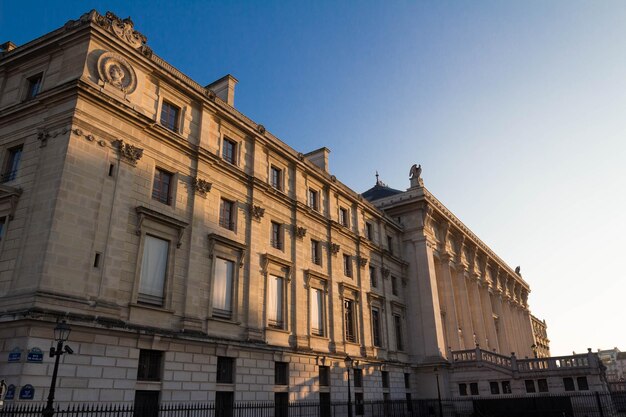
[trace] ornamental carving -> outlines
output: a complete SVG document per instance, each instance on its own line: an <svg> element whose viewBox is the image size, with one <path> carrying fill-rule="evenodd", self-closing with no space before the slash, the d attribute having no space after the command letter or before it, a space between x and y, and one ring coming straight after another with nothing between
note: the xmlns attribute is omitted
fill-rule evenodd
<svg viewBox="0 0 626 417"><path fill-rule="evenodd" d="M146 45L147 39L144 35L134 29L134 24L130 18L121 19L112 12L107 12L104 17L96 12L90 16L98 25L116 35L120 39L124 41L148 58L152 56L152 50Z"/></svg>
<svg viewBox="0 0 626 417"><path fill-rule="evenodd" d="M386 268L382 267L384 268L381 268L381 272L383 277L385 278L389 278L388 277L390 273L390 270Z"/></svg>
<svg viewBox="0 0 626 417"><path fill-rule="evenodd" d="M134 166L136 165L138 160L142 157L143 153L143 149L137 147L133 145L125 143L121 139L116 141L120 157L130 163Z"/></svg>
<svg viewBox="0 0 626 417"><path fill-rule="evenodd" d="M265 210L263 207L256 205L251 205L250 211L255 220L261 220L261 219L264 215Z"/></svg>
<svg viewBox="0 0 626 417"><path fill-rule="evenodd" d="M210 191L212 187L212 183L209 182L203 179L197 178L199 177L194 177L192 180L192 186L195 191L195 192L204 197Z"/></svg>
<svg viewBox="0 0 626 417"><path fill-rule="evenodd" d="M297 227L296 228L296 233L297 237L301 239L305 237L307 232L307 229L303 227L299 226Z"/></svg>
<svg viewBox="0 0 626 417"><path fill-rule="evenodd" d="M340 245L335 243L331 243L330 245L330 249L333 255L335 255L339 252L340 248Z"/></svg>
<svg viewBox="0 0 626 417"><path fill-rule="evenodd" d="M358 262L360 266L360 267L364 268L367 264L368 263L368 259L364 257L358 257Z"/></svg>
<svg viewBox="0 0 626 417"><path fill-rule="evenodd" d="M257 132L263 135L264 133L265 135L266 129L263 124L258 124L257 127Z"/></svg>
<svg viewBox="0 0 626 417"><path fill-rule="evenodd" d="M119 89L125 93L130 94L136 89L137 83L137 77L132 67L125 58L118 54L109 52L105 52L98 59L97 67L100 80L105 83Z"/></svg>

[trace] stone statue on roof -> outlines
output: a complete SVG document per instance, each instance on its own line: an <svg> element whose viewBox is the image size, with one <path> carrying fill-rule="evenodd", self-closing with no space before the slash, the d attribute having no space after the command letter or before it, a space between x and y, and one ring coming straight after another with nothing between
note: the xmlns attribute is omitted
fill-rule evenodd
<svg viewBox="0 0 626 417"><path fill-rule="evenodd" d="M413 164L411 168L410 169L410 176L411 188L416 187L423 187L423 181L421 177L421 173L422 171L421 165Z"/></svg>

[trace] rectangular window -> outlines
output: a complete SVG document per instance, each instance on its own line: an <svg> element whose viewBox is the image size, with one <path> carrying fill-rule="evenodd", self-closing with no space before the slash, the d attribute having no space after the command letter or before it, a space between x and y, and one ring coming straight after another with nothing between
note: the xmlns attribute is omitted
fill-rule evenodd
<svg viewBox="0 0 626 417"><path fill-rule="evenodd" d="M393 315L394 325L396 340L396 347L398 351L404 351L403 337L402 324L402 320L400 315Z"/></svg>
<svg viewBox="0 0 626 417"><path fill-rule="evenodd" d="M144 241L140 280L138 295L138 302L162 306L164 301L164 291L167 267L169 247L169 242L165 240L148 235L146 235Z"/></svg>
<svg viewBox="0 0 626 417"><path fill-rule="evenodd" d="M180 108L176 106L171 103L164 100L162 104L160 120L161 125L170 130L178 133L179 123Z"/></svg>
<svg viewBox="0 0 626 417"><path fill-rule="evenodd" d="M490 384L490 390L492 395L496 395L500 394L500 390L499 383L494 381L491 381Z"/></svg>
<svg viewBox="0 0 626 417"><path fill-rule="evenodd" d="M371 312L372 316L371 319L372 323L373 343L375 347L382 347L381 334L381 328L380 313L378 308L372 308Z"/></svg>
<svg viewBox="0 0 626 417"><path fill-rule="evenodd" d="M27 87L25 100L29 100L35 98L39 93L41 89L43 74L39 72L39 74L32 76L27 79Z"/></svg>
<svg viewBox="0 0 626 417"><path fill-rule="evenodd" d="M325 392L327 393L319 393L320 404L319 411L319 417L331 417L332 413L331 412L331 397L329 392Z"/></svg>
<svg viewBox="0 0 626 417"><path fill-rule="evenodd" d="M359 388L363 387L363 370L360 368L354 368L353 370L354 382L354 386L355 388Z"/></svg>
<svg viewBox="0 0 626 417"><path fill-rule="evenodd" d="M382 385L383 388L388 388L390 387L389 380L389 372L387 371L381 371Z"/></svg>
<svg viewBox="0 0 626 417"><path fill-rule="evenodd" d="M134 411L133 415L139 417L158 417L159 413L159 391L141 390L135 390L134 407Z"/></svg>
<svg viewBox="0 0 626 417"><path fill-rule="evenodd" d="M234 358L218 356L217 360L216 381L218 383L230 384L234 383Z"/></svg>
<svg viewBox="0 0 626 417"><path fill-rule="evenodd" d="M364 398L363 393L354 393L355 403L355 415L364 415Z"/></svg>
<svg viewBox="0 0 626 417"><path fill-rule="evenodd" d="M231 391L217 391L215 397L215 417L233 417L234 400L234 393Z"/></svg>
<svg viewBox="0 0 626 417"><path fill-rule="evenodd" d="M565 377L564 379L563 377L563 382L565 391L575 391L575 388L573 378L569 377Z"/></svg>
<svg viewBox="0 0 626 417"><path fill-rule="evenodd" d="M339 222L342 226L347 227L349 227L349 214L348 209L341 207L340 206L339 213Z"/></svg>
<svg viewBox="0 0 626 417"><path fill-rule="evenodd" d="M268 312L268 326L276 328L284 329L284 314L283 310L284 302L284 279L281 277L269 275L269 282L267 306Z"/></svg>
<svg viewBox="0 0 626 417"><path fill-rule="evenodd" d="M356 335L356 330L354 301L349 299L344 299L344 317L345 333L345 337L346 341L356 343L357 340Z"/></svg>
<svg viewBox="0 0 626 417"><path fill-rule="evenodd" d="M393 254L393 241L392 237L388 235L387 238L387 248L389 252Z"/></svg>
<svg viewBox="0 0 626 417"><path fill-rule="evenodd" d="M270 169L270 183L272 187L278 190L282 190L283 189L282 170L272 165Z"/></svg>
<svg viewBox="0 0 626 417"><path fill-rule="evenodd" d="M141 349L139 355L137 377L137 381L161 381L161 367L163 355L162 351L143 349Z"/></svg>
<svg viewBox="0 0 626 417"><path fill-rule="evenodd" d="M404 373L404 381L405 389L410 389L410 373Z"/></svg>
<svg viewBox="0 0 626 417"><path fill-rule="evenodd" d="M319 366L319 386L330 386L330 367L328 366Z"/></svg>
<svg viewBox="0 0 626 417"><path fill-rule="evenodd" d="M479 395L478 383L470 383L470 391L471 395Z"/></svg>
<svg viewBox="0 0 626 417"><path fill-rule="evenodd" d="M466 396L468 395L467 388L467 384L463 383L459 383L459 395L462 396Z"/></svg>
<svg viewBox="0 0 626 417"><path fill-rule="evenodd" d="M153 187L152 194L152 198L164 204L171 205L171 187L173 176L173 174L158 168L155 169Z"/></svg>
<svg viewBox="0 0 626 417"><path fill-rule="evenodd" d="M370 281L370 285L372 288L376 288L377 287L377 283L376 268L372 266L370 266L369 269Z"/></svg>
<svg viewBox="0 0 626 417"><path fill-rule="evenodd" d="M310 296L311 298L311 304L310 308L311 318L311 334L318 336L325 336L325 317L324 313L325 309L324 304L324 291L320 289L316 288L311 288Z"/></svg>
<svg viewBox="0 0 626 417"><path fill-rule="evenodd" d="M538 390L540 392L549 392L548 383L547 384L547 379L539 379L537 380Z"/></svg>
<svg viewBox="0 0 626 417"><path fill-rule="evenodd" d="M234 262L220 258L215 258L215 271L213 287L212 306L212 315L215 317L230 319L232 315L233 284L235 268Z"/></svg>
<svg viewBox="0 0 626 417"><path fill-rule="evenodd" d="M288 385L289 379L289 362L275 362L275 385L284 385L282 386Z"/></svg>
<svg viewBox="0 0 626 417"><path fill-rule="evenodd" d="M525 380L525 388L527 393L534 393L536 392L534 380Z"/></svg>
<svg viewBox="0 0 626 417"><path fill-rule="evenodd" d="M510 394L512 393L510 381L502 381L501 386L502 384L502 390L503 394Z"/></svg>
<svg viewBox="0 0 626 417"><path fill-rule="evenodd" d="M283 248L283 242L282 229L281 224L272 221L271 224L271 246L274 248L282 250Z"/></svg>
<svg viewBox="0 0 626 417"><path fill-rule="evenodd" d="M23 149L23 145L22 145L8 149L7 157L2 175L1 182L7 182L15 179L17 174L20 163L22 153Z"/></svg>
<svg viewBox="0 0 626 417"><path fill-rule="evenodd" d="M397 296L398 294L398 288L397 279L395 276L391 276L392 292L392 294Z"/></svg>
<svg viewBox="0 0 626 417"><path fill-rule="evenodd" d="M222 158L227 162L231 164L236 165L236 157L237 143L227 138L224 138L223 141Z"/></svg>
<svg viewBox="0 0 626 417"><path fill-rule="evenodd" d="M311 239L311 260L313 264L320 265L322 264L321 246L319 241Z"/></svg>
<svg viewBox="0 0 626 417"><path fill-rule="evenodd" d="M588 382L586 376L580 376L582 377L577 377L577 380L578 390L582 391L586 391L589 390Z"/></svg>
<svg viewBox="0 0 626 417"><path fill-rule="evenodd" d="M365 227L366 225L365 233L366 231L366 238L371 241L373 240L373 228L371 223L370 222L366 222Z"/></svg>
<svg viewBox="0 0 626 417"><path fill-rule="evenodd" d="M220 226L229 230L235 230L234 223L234 209L235 205L232 201L221 199L220 212L219 222Z"/></svg>
<svg viewBox="0 0 626 417"><path fill-rule="evenodd" d="M319 195L318 191L309 188L308 191L308 206L314 210L319 211Z"/></svg>
<svg viewBox="0 0 626 417"><path fill-rule="evenodd" d="M344 253L343 258L344 275L348 277L352 277L352 260L350 255L345 254Z"/></svg>

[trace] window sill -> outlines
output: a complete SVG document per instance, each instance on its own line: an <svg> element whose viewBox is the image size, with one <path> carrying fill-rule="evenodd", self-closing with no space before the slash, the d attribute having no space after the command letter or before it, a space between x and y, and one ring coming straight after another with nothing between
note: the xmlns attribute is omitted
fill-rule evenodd
<svg viewBox="0 0 626 417"><path fill-rule="evenodd" d="M328 336L324 336L320 335L310 334L310 337L314 339L322 340L327 341L329 340L329 338Z"/></svg>
<svg viewBox="0 0 626 417"><path fill-rule="evenodd" d="M283 328L279 328L270 326L266 326L266 331L270 331L287 334L290 334L290 331Z"/></svg>
<svg viewBox="0 0 626 417"><path fill-rule="evenodd" d="M133 302L135 303L130 303L130 307L134 308L138 308L155 311L163 312L173 314L174 310L166 308L165 307L156 305L140 303L138 302ZM141 381L144 382L151 382L149 381Z"/></svg>
<svg viewBox="0 0 626 417"><path fill-rule="evenodd" d="M240 325L241 323L242 322L232 319L225 318L214 316L210 316L206 319L210 320L225 323L229 324Z"/></svg>

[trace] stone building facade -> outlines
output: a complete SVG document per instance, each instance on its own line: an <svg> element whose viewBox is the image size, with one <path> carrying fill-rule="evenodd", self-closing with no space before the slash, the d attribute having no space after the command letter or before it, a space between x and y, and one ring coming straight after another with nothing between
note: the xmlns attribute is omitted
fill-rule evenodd
<svg viewBox="0 0 626 417"><path fill-rule="evenodd" d="M31 386L34 400L44 400L50 382L52 359L40 354L51 346L54 323L65 319L72 329L68 343L76 353L63 355L56 398L61 402L134 402L284 400L346 401L347 393L345 356L353 358L353 399L407 399L436 396L433 367L438 367L445 395L456 395L452 352L480 347L503 354L531 355L534 339L528 303L529 285L424 188L419 172L412 170L411 187L403 193L378 184L361 196L329 173L326 147L303 155L234 108L236 79L229 75L202 87L156 55L130 20L92 11L54 31L20 47L5 42L0 60L0 156L3 160L0 199L0 375L13 387L15 402L22 387Z"/></svg>

